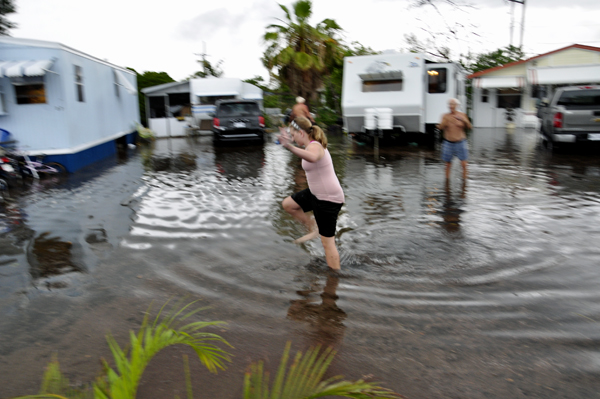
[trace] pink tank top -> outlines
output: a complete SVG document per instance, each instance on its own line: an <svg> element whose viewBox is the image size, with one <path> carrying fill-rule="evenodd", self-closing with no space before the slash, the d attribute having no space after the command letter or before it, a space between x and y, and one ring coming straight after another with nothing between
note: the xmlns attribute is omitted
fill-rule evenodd
<svg viewBox="0 0 600 399"><path fill-rule="evenodd" d="M331 156L328 150L324 148L324 156L318 161L314 163L302 160L302 166L305 171L308 184L311 193L320 200L338 203L345 203L345 198L343 190L335 173ZM317 141L311 141L311 143L320 143Z"/></svg>

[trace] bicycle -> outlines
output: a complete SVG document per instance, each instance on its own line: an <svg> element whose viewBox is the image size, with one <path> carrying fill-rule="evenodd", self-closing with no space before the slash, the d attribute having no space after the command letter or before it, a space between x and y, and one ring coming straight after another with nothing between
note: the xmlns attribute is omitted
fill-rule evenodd
<svg viewBox="0 0 600 399"><path fill-rule="evenodd" d="M0 178L0 201L4 202L8 199L10 198L9 191L8 192L9 188L8 184L5 179Z"/></svg>
<svg viewBox="0 0 600 399"><path fill-rule="evenodd" d="M20 152L12 152L12 157L17 160L19 171L23 177L31 177L38 180L40 176L53 175L66 175L67 171L65 167L59 163L55 162L43 162L44 155L37 155L33 161L26 153Z"/></svg>

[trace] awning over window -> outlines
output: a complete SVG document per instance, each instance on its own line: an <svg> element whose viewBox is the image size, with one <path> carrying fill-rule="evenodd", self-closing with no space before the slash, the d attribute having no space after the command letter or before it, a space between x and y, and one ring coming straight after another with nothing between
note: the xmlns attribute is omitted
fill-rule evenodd
<svg viewBox="0 0 600 399"><path fill-rule="evenodd" d="M528 76L531 84L583 84L600 83L600 65L594 65L557 67L532 69L528 70Z"/></svg>
<svg viewBox="0 0 600 399"><path fill-rule="evenodd" d="M14 61L0 61L0 77L7 77L11 78L29 76L43 76L50 68L53 64L54 60L51 59L47 60L36 60Z"/></svg>
<svg viewBox="0 0 600 399"><path fill-rule="evenodd" d="M491 77L477 78L473 79L473 86L477 88L481 88L485 89L492 88L519 88L525 86L525 77L514 77Z"/></svg>
<svg viewBox="0 0 600 399"><path fill-rule="evenodd" d="M364 81L377 81L396 80L400 80L403 78L403 74L401 70L395 71L387 71L383 72L371 73L359 74L359 77Z"/></svg>
<svg viewBox="0 0 600 399"><path fill-rule="evenodd" d="M117 79L118 84L126 89L131 95L137 94L137 90L136 89L127 79L123 74L121 71L115 70L115 72Z"/></svg>

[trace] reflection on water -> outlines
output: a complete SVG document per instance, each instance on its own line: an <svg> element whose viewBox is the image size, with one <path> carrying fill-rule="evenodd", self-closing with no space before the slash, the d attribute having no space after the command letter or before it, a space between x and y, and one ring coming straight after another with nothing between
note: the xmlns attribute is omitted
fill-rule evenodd
<svg viewBox="0 0 600 399"><path fill-rule="evenodd" d="M464 201L466 197L466 181L459 182L460 188L460 193L452 193L451 184L448 179L445 183L443 206L441 212L443 220L440 225L449 233L456 233L460 231L460 217L463 212Z"/></svg>
<svg viewBox="0 0 600 399"><path fill-rule="evenodd" d="M50 232L44 232L34 240L32 252L35 258L32 264L31 273L34 279L64 274L72 272L82 272L81 267L73 263L71 251L73 245L71 242L63 241L56 237L50 237Z"/></svg>
<svg viewBox="0 0 600 399"><path fill-rule="evenodd" d="M332 346L341 341L345 327L343 323L347 316L345 312L337 306L336 300L339 298L336 292L339 282L340 277L334 273L329 273L326 278L325 286L322 289L319 281L312 281L310 285L307 289L295 291L302 299L291 300L287 315L294 320L306 322L310 324L313 330L310 334L313 345Z"/></svg>
<svg viewBox="0 0 600 399"><path fill-rule="evenodd" d="M307 186L299 159L268 140L263 146L213 147L209 137L159 141L141 151L142 155L79 183L54 186L19 198L19 207L3 210L0 249L11 248L12 253L0 253L0 300L29 290L21 265L29 272L28 247L38 260L63 271L84 270L85 290L104 298L109 286L115 296L131 295L150 300L164 295L187 294L204 299L222 319L269 337L269 325L290 326L290 339L337 346L340 372L354 374L373 371L391 387L411 398L549 397L590 398L599 393L600 293L600 249L600 159L595 151L550 152L542 146L535 131L479 129L470 134L470 173L465 185L457 172L447 182L438 149L409 146L380 147L378 153L341 135L331 135L329 148L347 200L340 214L336 238L342 261L341 276L326 275L321 244L316 240L297 246L291 242L304 231L280 206L283 198ZM185 153L194 161L183 167L145 167L143 159L175 159ZM10 225L10 214L22 222ZM93 279L106 283L101 290ZM43 273L32 266L31 273Z"/></svg>

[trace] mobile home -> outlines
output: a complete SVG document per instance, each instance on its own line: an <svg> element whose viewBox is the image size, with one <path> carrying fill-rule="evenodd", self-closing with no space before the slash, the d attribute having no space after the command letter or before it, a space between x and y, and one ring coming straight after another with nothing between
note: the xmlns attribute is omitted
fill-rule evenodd
<svg viewBox="0 0 600 399"><path fill-rule="evenodd" d="M262 107L263 92L260 88L236 78L221 78L209 77L165 84L142 89L142 93L146 96L146 105L149 128L155 132L157 137L169 137L184 136L189 128L204 130L210 130L212 126L212 114L215 110L215 104L217 100L228 99L249 99L258 100Z"/></svg>
<svg viewBox="0 0 600 399"><path fill-rule="evenodd" d="M556 88L563 86L574 85L600 84L600 48L586 45L575 44L526 59L487 69L468 76L472 80L473 92L472 100L473 108L473 126L478 127L490 128L505 127L509 123L521 128L538 128L537 107L543 102L551 97Z"/></svg>
<svg viewBox="0 0 600 399"><path fill-rule="evenodd" d="M7 37L0 37L0 127L10 133L19 149L31 155L45 155L47 160L61 163L70 173L115 153L117 142L133 142L139 117L136 76L131 71L55 42Z"/></svg>
<svg viewBox="0 0 600 399"><path fill-rule="evenodd" d="M345 131L361 136L369 136L382 129L384 134L398 133L403 134L412 133L429 134L428 138L433 138L436 124L440 122L442 114L448 111L447 102L450 98L457 98L464 104L466 99L464 87L465 74L460 65L453 63L441 63L430 61L423 54L390 52L374 55L346 57L344 61L344 71L342 93L342 108ZM373 117L379 117L379 123L374 123Z"/></svg>

